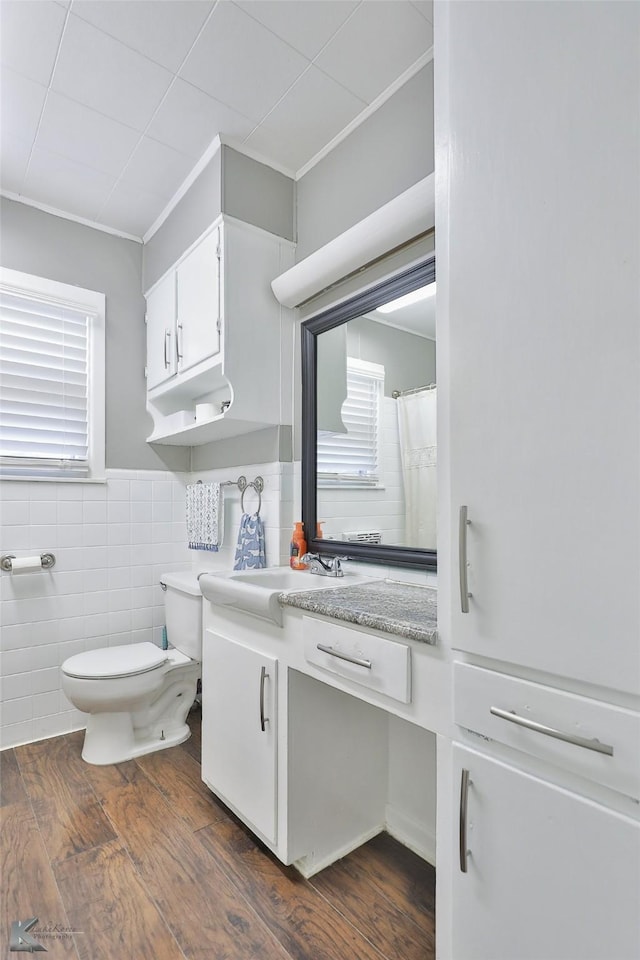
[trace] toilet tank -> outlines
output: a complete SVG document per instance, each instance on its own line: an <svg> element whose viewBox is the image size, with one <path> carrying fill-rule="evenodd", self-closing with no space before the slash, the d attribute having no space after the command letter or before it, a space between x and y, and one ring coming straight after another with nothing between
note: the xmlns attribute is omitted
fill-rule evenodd
<svg viewBox="0 0 640 960"><path fill-rule="evenodd" d="M202 609L203 599L196 575L189 571L167 573L161 576L160 582L167 587L164 592L165 620L169 644L194 660L200 661L202 650Z"/></svg>

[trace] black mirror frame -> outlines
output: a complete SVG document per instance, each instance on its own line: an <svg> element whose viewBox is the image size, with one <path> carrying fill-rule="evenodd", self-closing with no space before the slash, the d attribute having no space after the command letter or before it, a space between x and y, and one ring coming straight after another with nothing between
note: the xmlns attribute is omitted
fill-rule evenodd
<svg viewBox="0 0 640 960"><path fill-rule="evenodd" d="M317 523L317 414L316 397L317 375L317 336L405 294L435 281L435 254L428 259L358 295L348 301L331 308L304 322L301 327L302 373L302 513L307 549L311 552L354 559L360 561L437 570L437 551L381 544L366 544L324 539L316 537Z"/></svg>

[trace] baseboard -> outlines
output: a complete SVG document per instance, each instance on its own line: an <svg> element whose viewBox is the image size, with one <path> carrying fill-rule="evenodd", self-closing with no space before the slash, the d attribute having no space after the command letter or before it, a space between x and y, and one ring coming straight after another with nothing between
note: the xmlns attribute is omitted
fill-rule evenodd
<svg viewBox="0 0 640 960"><path fill-rule="evenodd" d="M298 860L293 862L293 866L306 878L308 879L318 873L338 860L346 856L377 835L385 830L385 825L381 824L356 837L343 847L337 849L327 854L318 860L313 859L313 854L308 855Z"/></svg>
<svg viewBox="0 0 640 960"><path fill-rule="evenodd" d="M426 827L424 823L392 807L386 806L386 830L390 835L430 864L435 867L436 863L436 835Z"/></svg>

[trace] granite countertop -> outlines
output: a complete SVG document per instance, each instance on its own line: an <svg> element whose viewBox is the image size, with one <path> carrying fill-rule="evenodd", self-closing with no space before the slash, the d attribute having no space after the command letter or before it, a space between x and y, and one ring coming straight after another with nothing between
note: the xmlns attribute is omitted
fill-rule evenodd
<svg viewBox="0 0 640 960"><path fill-rule="evenodd" d="M390 580L377 580L357 585L338 585L321 590L288 592L280 595L280 603L330 617L430 644L437 643L437 589Z"/></svg>

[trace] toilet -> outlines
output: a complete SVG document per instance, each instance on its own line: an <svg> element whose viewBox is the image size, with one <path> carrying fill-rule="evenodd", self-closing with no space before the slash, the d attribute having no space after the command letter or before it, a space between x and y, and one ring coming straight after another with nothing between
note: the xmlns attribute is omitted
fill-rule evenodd
<svg viewBox="0 0 640 960"><path fill-rule="evenodd" d="M165 618L170 649L163 650L152 642L146 642L95 649L69 657L61 666L62 689L72 704L88 715L82 758L88 763L98 765L118 763L183 742L191 735L185 719L195 699L198 680L201 674L202 628L202 597L196 577L191 572L168 573L161 578L165 602Z"/></svg>

